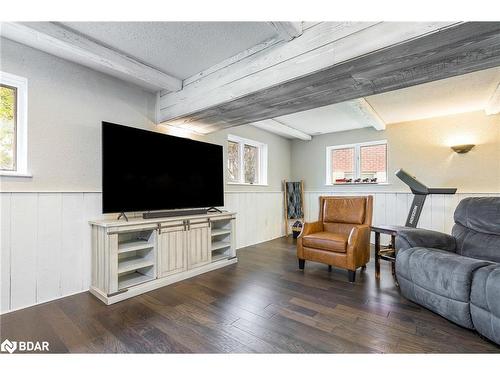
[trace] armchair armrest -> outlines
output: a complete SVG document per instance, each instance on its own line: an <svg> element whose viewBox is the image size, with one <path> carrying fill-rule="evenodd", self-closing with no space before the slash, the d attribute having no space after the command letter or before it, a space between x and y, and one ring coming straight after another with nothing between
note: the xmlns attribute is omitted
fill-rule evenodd
<svg viewBox="0 0 500 375"><path fill-rule="evenodd" d="M351 230L348 239L346 252L347 254L347 263L348 269L353 270L360 266L364 265L369 262L370 256L370 237L371 227L366 224L353 226Z"/></svg>
<svg viewBox="0 0 500 375"><path fill-rule="evenodd" d="M421 247L434 248L447 251L454 252L456 251L456 243L455 238L447 234L435 231L417 228L405 228L398 231L396 238L396 248L397 250L415 247Z"/></svg>
<svg viewBox="0 0 500 375"><path fill-rule="evenodd" d="M347 242L348 251L349 253L349 249L354 247L356 246L362 241L369 239L371 228L369 225L364 224L362 225L357 225L352 228L348 238L348 244Z"/></svg>
<svg viewBox="0 0 500 375"><path fill-rule="evenodd" d="M299 238L301 238L304 236L312 233L321 232L323 231L323 223L320 221L315 221L317 222L304 223L304 226Z"/></svg>

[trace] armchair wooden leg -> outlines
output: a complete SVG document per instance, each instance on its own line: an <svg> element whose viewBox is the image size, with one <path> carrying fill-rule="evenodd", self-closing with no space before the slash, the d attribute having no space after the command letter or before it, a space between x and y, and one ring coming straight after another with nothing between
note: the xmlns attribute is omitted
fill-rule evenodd
<svg viewBox="0 0 500 375"><path fill-rule="evenodd" d="M367 266L365 265L361 267L363 268L362 269L363 271L366 270Z"/></svg>
<svg viewBox="0 0 500 375"><path fill-rule="evenodd" d="M330 265L328 265L328 271L331 272L332 270L332 266Z"/></svg>
<svg viewBox="0 0 500 375"><path fill-rule="evenodd" d="M299 269L304 270L305 266L305 260L303 259L298 259L299 265Z"/></svg>
<svg viewBox="0 0 500 375"><path fill-rule="evenodd" d="M349 282L355 282L356 271L348 270L348 276Z"/></svg>

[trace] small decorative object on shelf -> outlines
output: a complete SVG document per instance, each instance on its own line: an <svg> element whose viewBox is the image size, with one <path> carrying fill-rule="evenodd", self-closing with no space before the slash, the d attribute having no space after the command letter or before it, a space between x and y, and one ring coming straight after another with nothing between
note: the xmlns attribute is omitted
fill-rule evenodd
<svg viewBox="0 0 500 375"><path fill-rule="evenodd" d="M335 184L370 184L377 183L377 178L365 178L363 179L359 178L354 180L354 181L350 178L337 178L339 179L335 179Z"/></svg>
<svg viewBox="0 0 500 375"><path fill-rule="evenodd" d="M297 239L301 232L302 232L303 224L300 220L298 220L293 224L292 229L293 238L296 239Z"/></svg>

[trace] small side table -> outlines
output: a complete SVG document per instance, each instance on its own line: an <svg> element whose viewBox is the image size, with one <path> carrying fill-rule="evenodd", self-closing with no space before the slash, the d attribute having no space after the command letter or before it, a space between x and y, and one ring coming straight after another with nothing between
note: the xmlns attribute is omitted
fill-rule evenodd
<svg viewBox="0 0 500 375"><path fill-rule="evenodd" d="M391 266L392 274L397 283L395 271L396 252L395 249L395 238L399 229L406 228L402 226L384 225L378 226L371 226L371 230L375 235L375 275L376 279L380 279L380 259L391 262ZM386 234L391 236L391 244L388 246L381 246L380 239L380 234Z"/></svg>

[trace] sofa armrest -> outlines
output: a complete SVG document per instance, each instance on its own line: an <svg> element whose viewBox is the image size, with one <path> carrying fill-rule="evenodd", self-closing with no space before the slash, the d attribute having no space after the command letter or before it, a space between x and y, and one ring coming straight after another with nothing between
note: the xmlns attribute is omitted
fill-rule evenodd
<svg viewBox="0 0 500 375"><path fill-rule="evenodd" d="M302 231L299 236L299 238L301 238L306 235L323 231L323 223L320 221L315 221L317 222L304 223L304 226Z"/></svg>
<svg viewBox="0 0 500 375"><path fill-rule="evenodd" d="M396 250L418 247L434 248L451 252L456 252L456 243L455 238L447 234L440 232L417 228L403 228L405 229L398 230L396 238Z"/></svg>

